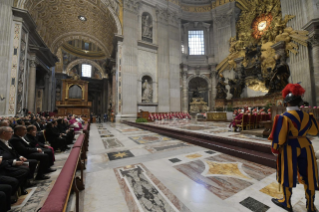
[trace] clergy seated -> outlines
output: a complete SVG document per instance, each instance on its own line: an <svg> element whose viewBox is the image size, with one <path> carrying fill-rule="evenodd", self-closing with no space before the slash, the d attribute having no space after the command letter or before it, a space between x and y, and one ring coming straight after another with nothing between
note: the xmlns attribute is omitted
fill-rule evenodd
<svg viewBox="0 0 319 212"><path fill-rule="evenodd" d="M232 122L230 123L229 128L233 127L234 129L234 131L237 127L236 126L237 124L241 124L243 115L243 113L239 110L238 109L239 113L240 114L236 115L236 116Z"/></svg>
<svg viewBox="0 0 319 212"><path fill-rule="evenodd" d="M42 180L49 179L50 177L43 175L50 172L57 171L55 170L50 168L50 159L49 155L43 152L41 148L31 147L30 143L23 137L26 135L27 130L25 126L21 125L17 125L14 129L14 134L10 140L9 141L10 145L16 150L18 154L26 158L33 159L37 160L39 163L38 171L36 179L38 180Z"/></svg>

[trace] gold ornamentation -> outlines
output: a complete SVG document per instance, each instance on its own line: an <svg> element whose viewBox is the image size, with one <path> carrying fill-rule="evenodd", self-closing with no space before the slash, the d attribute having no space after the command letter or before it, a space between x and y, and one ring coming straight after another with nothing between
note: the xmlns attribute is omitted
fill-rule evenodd
<svg viewBox="0 0 319 212"><path fill-rule="evenodd" d="M238 167L238 165L241 163L222 163L205 160L205 161L209 167L209 169L205 175L223 175L235 177L242 178L250 180L252 179L243 174Z"/></svg>
<svg viewBox="0 0 319 212"><path fill-rule="evenodd" d="M127 156L128 155L124 152L120 152L113 155L115 158L123 158Z"/></svg>
<svg viewBox="0 0 319 212"><path fill-rule="evenodd" d="M89 36L96 41L101 41L104 46L103 50L108 57L111 53L113 48L113 41L114 33L117 33L117 26L113 16L106 5L101 0L89 1L85 1L81 0L77 1L73 0L69 1L57 0L44 1L32 0L27 0L25 4L21 6L28 10L37 25L37 30L45 42L50 48L53 53L58 47L53 45L60 45L60 41L54 41L60 36L62 40L64 35L72 36L79 34ZM88 21L81 22L78 18L79 14L86 17Z"/></svg>
<svg viewBox="0 0 319 212"><path fill-rule="evenodd" d="M286 44L286 51L288 58L291 51L294 55L298 53L298 43L307 47L308 31L293 30L293 28L287 26L288 21L296 17L292 15L287 15L282 19L281 5L280 0L253 0L249 1L245 0L236 0L238 6L242 11L239 19L236 25L237 36L231 38L229 42L230 44L229 55L222 61L218 65L216 69L220 73L226 70L236 69L237 67L235 61L236 58L244 57L243 65L248 66L249 62L245 55L246 48L257 45L261 45L261 69L263 75L267 74L267 68L275 68L275 63L274 57L275 55L275 50L271 46L280 41L284 41ZM265 92L265 88L262 83L255 81L248 82L250 88L254 90L258 89L261 91Z"/></svg>

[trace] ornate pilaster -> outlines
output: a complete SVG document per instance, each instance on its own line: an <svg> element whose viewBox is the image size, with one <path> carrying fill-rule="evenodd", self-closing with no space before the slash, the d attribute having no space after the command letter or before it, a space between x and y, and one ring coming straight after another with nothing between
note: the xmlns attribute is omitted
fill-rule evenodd
<svg viewBox="0 0 319 212"><path fill-rule="evenodd" d="M124 2L124 10L129 11L135 13L137 13L139 9L140 0L123 0Z"/></svg>
<svg viewBox="0 0 319 212"><path fill-rule="evenodd" d="M167 24L169 19L169 11L167 9L159 7L156 7L156 13L158 22L163 24Z"/></svg>
<svg viewBox="0 0 319 212"><path fill-rule="evenodd" d="M8 78L9 70L9 66L10 50L11 46L10 44L11 38L12 20L13 16L12 13L12 9L13 1L11 0L2 0L4 1L0 1L0 24L1 28L0 39L0 90L0 113L1 115L6 113L6 107L8 100L9 102L8 90L7 90L10 86Z"/></svg>
<svg viewBox="0 0 319 212"><path fill-rule="evenodd" d="M319 91L319 83L318 85L319 77L319 19L312 19L303 29L308 31L309 32L308 37L309 37L308 41L310 45L311 49L311 54L310 61L311 67L313 71L313 76L314 78L312 88L314 89L313 94L316 104L314 105L319 105L319 99L318 95Z"/></svg>
<svg viewBox="0 0 319 212"><path fill-rule="evenodd" d="M181 67L181 74L183 83L182 88L183 86L183 106L182 108L183 112L188 112L188 87L187 82L188 70L188 66L184 64L182 64Z"/></svg>
<svg viewBox="0 0 319 212"><path fill-rule="evenodd" d="M217 81L216 74L217 76L216 68L216 64L212 64L210 67L210 71L211 87L211 99L210 110L213 111L215 106L216 91Z"/></svg>
<svg viewBox="0 0 319 212"><path fill-rule="evenodd" d="M29 81L28 94L28 107L27 107L30 112L35 112L35 96L36 78L36 65L37 67L36 60L36 56L33 52L31 55L30 53L30 60L29 66L30 64L29 71L29 78L28 83Z"/></svg>
<svg viewBox="0 0 319 212"><path fill-rule="evenodd" d="M48 72L45 76L45 80L44 95L44 99L43 97L44 103L43 101L44 110L46 110L50 111L50 107L49 109L50 105L49 102L51 98L50 91L50 75Z"/></svg>

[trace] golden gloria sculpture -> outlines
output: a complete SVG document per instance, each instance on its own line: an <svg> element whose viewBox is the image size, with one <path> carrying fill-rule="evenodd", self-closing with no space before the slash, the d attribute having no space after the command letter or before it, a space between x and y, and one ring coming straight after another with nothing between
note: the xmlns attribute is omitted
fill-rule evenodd
<svg viewBox="0 0 319 212"><path fill-rule="evenodd" d="M261 75L267 75L268 71L267 70L275 68L276 63L275 56L275 50L271 46L280 41L284 41L288 58L291 51L294 55L298 53L298 45L302 45L307 46L308 33L307 31L295 30L291 27L287 27L288 22L296 16L292 15L287 15L282 18L281 5L280 0L236 0L237 6L242 10L238 21L236 25L236 29L237 35L229 39L229 50L230 54L222 61L217 65L217 70L220 75L224 70L238 69L235 59L242 57L244 58L242 62L245 68L251 68L256 62L260 63ZM253 90L266 92L265 82L257 78L253 79L249 79L245 84ZM256 61L257 58L247 57L247 52L252 51L257 51L259 47L260 57L259 61Z"/></svg>

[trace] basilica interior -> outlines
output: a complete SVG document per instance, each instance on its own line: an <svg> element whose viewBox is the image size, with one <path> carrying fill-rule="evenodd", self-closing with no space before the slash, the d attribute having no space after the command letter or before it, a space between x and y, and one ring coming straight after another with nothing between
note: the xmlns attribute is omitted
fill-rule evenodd
<svg viewBox="0 0 319 212"><path fill-rule="evenodd" d="M273 203L272 198L281 198L283 194L277 181L278 161L272 150L272 141L278 115L285 113L287 104L282 92L289 83L298 84L305 89L299 109L319 122L319 0L0 0L0 200L1 196L1 177L5 171L1 171L1 160L6 161L1 141L8 141L9 150L16 148L4 134L12 128L13 138L22 126L26 128L26 137L36 127L37 139L43 138L43 148L51 145L55 161L47 180L41 174L41 161L37 167L38 177L29 179L26 189L22 186L10 196L11 207L0 211L80 212L136 212L141 211L164 212L210 212L214 211L237 212L275 212L288 211ZM310 209L301 184L296 184L290 204L294 212L317 211L315 207ZM312 157L319 162L319 136L313 135L308 137L313 149ZM56 142L49 134L48 126L55 123L62 129L56 139L60 141L70 141L67 145ZM319 166L314 166L317 178ZM313 203L319 207L318 197ZM19 155L28 158L18 149Z"/></svg>

